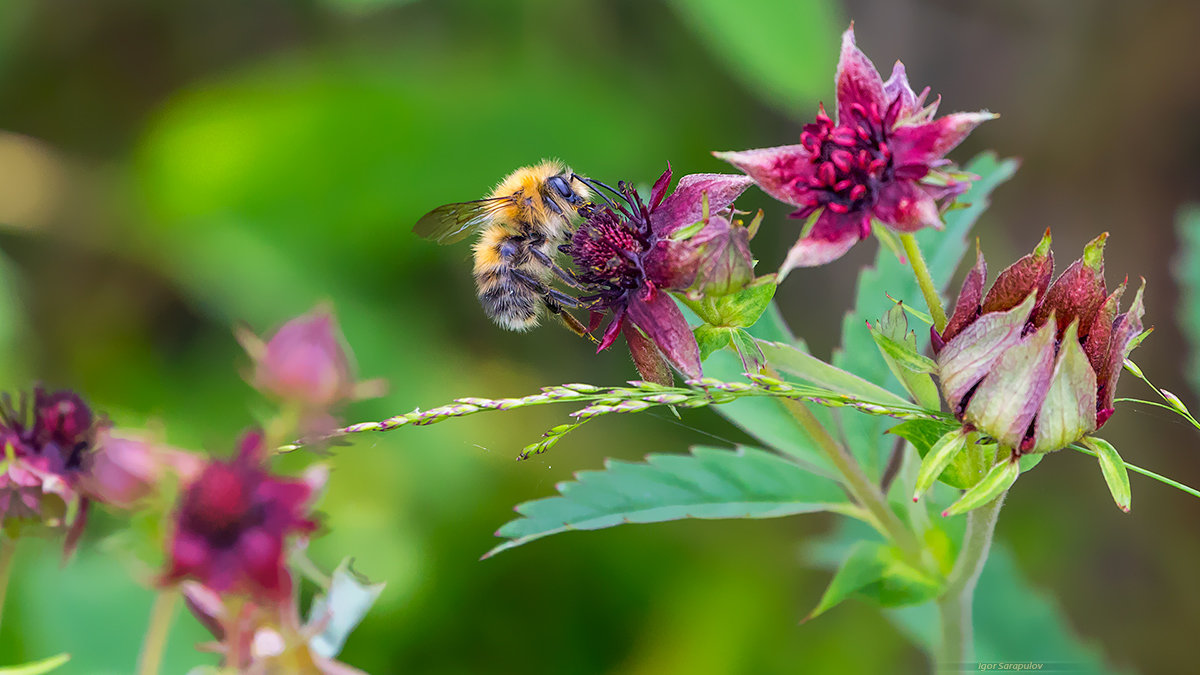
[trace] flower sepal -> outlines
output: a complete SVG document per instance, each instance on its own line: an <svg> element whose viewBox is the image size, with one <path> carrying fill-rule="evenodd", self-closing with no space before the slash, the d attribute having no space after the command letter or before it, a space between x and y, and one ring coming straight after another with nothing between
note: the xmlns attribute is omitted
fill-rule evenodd
<svg viewBox="0 0 1200 675"><path fill-rule="evenodd" d="M981 507L1000 497L1003 493L1009 489L1019 476L1021 472L1020 462L1014 453L997 461L981 480L961 496L959 500L943 511L942 516L947 517L961 514Z"/></svg>
<svg viewBox="0 0 1200 675"><path fill-rule="evenodd" d="M1080 440L1081 444L1094 452L1099 462L1104 479L1117 506L1124 512L1128 513L1131 508L1131 491L1128 473L1124 462L1113 445L1104 439L1089 436Z"/></svg>

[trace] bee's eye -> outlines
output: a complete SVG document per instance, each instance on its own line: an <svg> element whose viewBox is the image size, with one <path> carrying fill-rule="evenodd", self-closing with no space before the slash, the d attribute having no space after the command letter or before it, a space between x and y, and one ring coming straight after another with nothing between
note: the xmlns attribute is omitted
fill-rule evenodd
<svg viewBox="0 0 1200 675"><path fill-rule="evenodd" d="M575 194L567 182L560 176L553 176L546 181L561 197L568 199L576 195Z"/></svg>

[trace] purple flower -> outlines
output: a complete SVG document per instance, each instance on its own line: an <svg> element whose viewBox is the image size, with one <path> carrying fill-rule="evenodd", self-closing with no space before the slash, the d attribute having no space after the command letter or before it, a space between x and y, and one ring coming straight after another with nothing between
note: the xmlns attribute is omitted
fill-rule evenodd
<svg viewBox="0 0 1200 675"><path fill-rule="evenodd" d="M891 77L885 82L867 57L856 47L852 25L844 34L836 78L837 116L831 120L822 106L814 122L804 126L799 144L742 151L713 153L749 174L760 187L775 198L800 208L791 216L803 219L818 214L811 231L792 247L780 271L781 276L794 267L817 266L838 259L858 241L870 235L872 217L899 232L912 232L925 227L943 228L937 202L964 192L970 183L945 171L949 161L942 158L979 124L996 116L988 112L956 113L934 120L938 102L925 106L928 87L918 96L910 87L903 64L896 62Z"/></svg>
<svg viewBox="0 0 1200 675"><path fill-rule="evenodd" d="M286 537L311 532L318 526L308 515L308 504L322 481L315 476L303 481L289 480L271 475L262 465L262 435L251 431L242 441L238 456L231 461L211 461L184 491L178 502L174 532L170 545L168 568L163 579L165 584L191 577L217 592L244 594L263 602L281 602L291 594L291 580L284 564Z"/></svg>
<svg viewBox="0 0 1200 675"><path fill-rule="evenodd" d="M587 289L581 300L591 305L593 329L610 313L611 319L601 339L598 351L608 348L623 331L640 372L649 379L669 380L669 372L662 368L659 350L670 364L690 378L701 376L700 351L690 328L669 292L695 288L703 292L709 284L720 285L725 293L736 282L742 266L728 261L744 254L745 269L753 269L743 235L722 214L752 181L741 175L695 174L682 177L671 196L665 195L672 174L669 167L654 184L648 206L631 186L619 183L620 201L585 208L585 219L563 250L571 257L578 271L578 279ZM693 233L691 225L700 225Z"/></svg>
<svg viewBox="0 0 1200 675"><path fill-rule="evenodd" d="M1142 331L1143 292L1140 288L1126 313L1118 315L1118 305L1126 286L1123 282L1111 295L1106 291L1103 269L1103 248L1108 234L1102 234L1086 246L1084 254L1051 283L1053 261L1049 229L1037 248L1002 272L985 295L986 264L981 253L964 283L953 313L944 332L932 334L942 391L954 414L966 424L985 433L1018 454L1047 452L1063 448L1100 428L1113 413L1115 386L1125 358Z"/></svg>
<svg viewBox="0 0 1200 675"><path fill-rule="evenodd" d="M80 482L87 477L99 432L107 427L107 423L97 418L81 397L70 391L46 391L38 386L31 397L22 394L16 403L7 393L0 401L0 521L7 528L23 522L59 527L67 524L66 553L70 553L82 532L88 509L88 497L80 493ZM71 523L64 523L63 516L71 511L77 514Z"/></svg>

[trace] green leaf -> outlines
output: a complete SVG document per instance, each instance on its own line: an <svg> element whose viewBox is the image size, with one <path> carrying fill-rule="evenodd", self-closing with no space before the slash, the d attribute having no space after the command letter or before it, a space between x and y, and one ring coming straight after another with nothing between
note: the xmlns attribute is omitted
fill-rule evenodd
<svg viewBox="0 0 1200 675"><path fill-rule="evenodd" d="M827 363L801 349L783 343L761 342L760 345L769 364L782 372L793 375L813 384L830 389L843 394L886 405L912 406L911 401L897 394L847 371Z"/></svg>
<svg viewBox="0 0 1200 675"><path fill-rule="evenodd" d="M653 454L640 464L608 459L605 470L578 472L576 481L559 484L560 496L527 502L515 508L522 517L503 525L496 535L510 539L487 553L484 558L545 536L572 530L595 530L628 523L647 523L682 519L767 518L819 511L842 510L849 506L837 482L814 474L788 460L761 450L743 447L734 451L703 446L694 448L691 455Z"/></svg>
<svg viewBox="0 0 1200 675"><path fill-rule="evenodd" d="M835 574L817 606L804 620L811 620L852 596L865 598L885 607L891 607L923 603L937 596L943 587L942 582L908 565L894 547L870 541L861 541L854 545L845 561Z"/></svg>
<svg viewBox="0 0 1200 675"><path fill-rule="evenodd" d="M814 109L814 100L832 98L831 79L838 53L838 37L845 23L835 13L833 4L820 0L793 0L784 4L771 0L743 0L734 4L723 0L673 0L681 20L700 36L702 44L712 50L730 73L788 115L800 110L805 115Z"/></svg>
<svg viewBox="0 0 1200 675"><path fill-rule="evenodd" d="M866 321L883 315L893 304L887 296L909 303L919 303L922 296L911 269L898 261L891 251L882 248L877 254L875 266L862 271L858 278L855 307L843 320L842 346L834 352L832 363L871 382L888 383L889 388L898 393L903 390L899 383L891 383L888 366L864 325ZM987 206L990 192L1012 176L1018 166L1015 160L999 160L992 154L983 154L971 161L964 169L979 176L970 190L957 201L970 206L946 212L944 231L925 229L915 235L925 256L931 273L943 294L967 248L967 235ZM847 443L871 477L876 478L881 474L891 443L881 442L886 420L862 414L842 414L842 424ZM923 351L928 343L928 334L916 336L918 351Z"/></svg>
<svg viewBox="0 0 1200 675"><path fill-rule="evenodd" d="M970 511L986 504L996 498L1013 484L1020 474L1020 466L1018 462L1011 459L1005 458L993 465L986 475L974 486L965 492L960 499L942 513L944 517L956 515Z"/></svg>
<svg viewBox="0 0 1200 675"><path fill-rule="evenodd" d="M820 451L807 433L797 422L780 400L773 398L745 398L715 407L715 411L752 436L765 446L794 457L816 470L832 476L833 468L827 457ZM772 302L757 323L746 331L757 339L792 343L794 339L783 320L777 306ZM744 365L735 353L727 350L712 353L704 364L704 373L708 376L727 381L743 380ZM814 410L820 419L827 421L831 418L825 410ZM699 318L688 318L694 323Z"/></svg>
<svg viewBox="0 0 1200 675"><path fill-rule="evenodd" d="M695 327L693 332L699 346L701 360L705 361L715 352L731 345L731 329L713 326L707 323Z"/></svg>
<svg viewBox="0 0 1200 675"><path fill-rule="evenodd" d="M1085 437L1079 442L1096 453L1104 478L1117 505L1123 512L1129 512L1131 507L1131 491L1128 473L1125 464L1112 444L1103 439L1094 437Z"/></svg>
<svg viewBox="0 0 1200 675"><path fill-rule="evenodd" d="M940 408L940 399L937 387L929 373L935 373L937 367L935 362L919 353L914 332L908 330L907 318L904 312L903 303L898 303L884 315L876 327L868 323L868 327L887 364L889 369L910 395L923 407L936 410Z"/></svg>
<svg viewBox="0 0 1200 675"><path fill-rule="evenodd" d="M373 584L351 569L352 559L346 558L333 572L327 593L315 597L309 609L309 622L319 621L327 616L327 622L322 632L309 639L311 650L325 657L333 658L340 652L348 636L362 620L384 589L385 583Z"/></svg>
<svg viewBox="0 0 1200 675"><path fill-rule="evenodd" d="M53 657L34 662L14 666L0 667L0 675L41 675L52 671L67 663L71 658L69 654L64 653Z"/></svg>

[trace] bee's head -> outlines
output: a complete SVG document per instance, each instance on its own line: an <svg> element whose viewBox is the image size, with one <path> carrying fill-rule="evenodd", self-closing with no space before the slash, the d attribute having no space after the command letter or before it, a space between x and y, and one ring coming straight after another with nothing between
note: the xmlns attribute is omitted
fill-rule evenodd
<svg viewBox="0 0 1200 675"><path fill-rule="evenodd" d="M571 183L561 174L550 177L547 181L549 189L573 206L577 207L581 206L585 203L586 199L573 189ZM586 186L582 189L586 190Z"/></svg>

